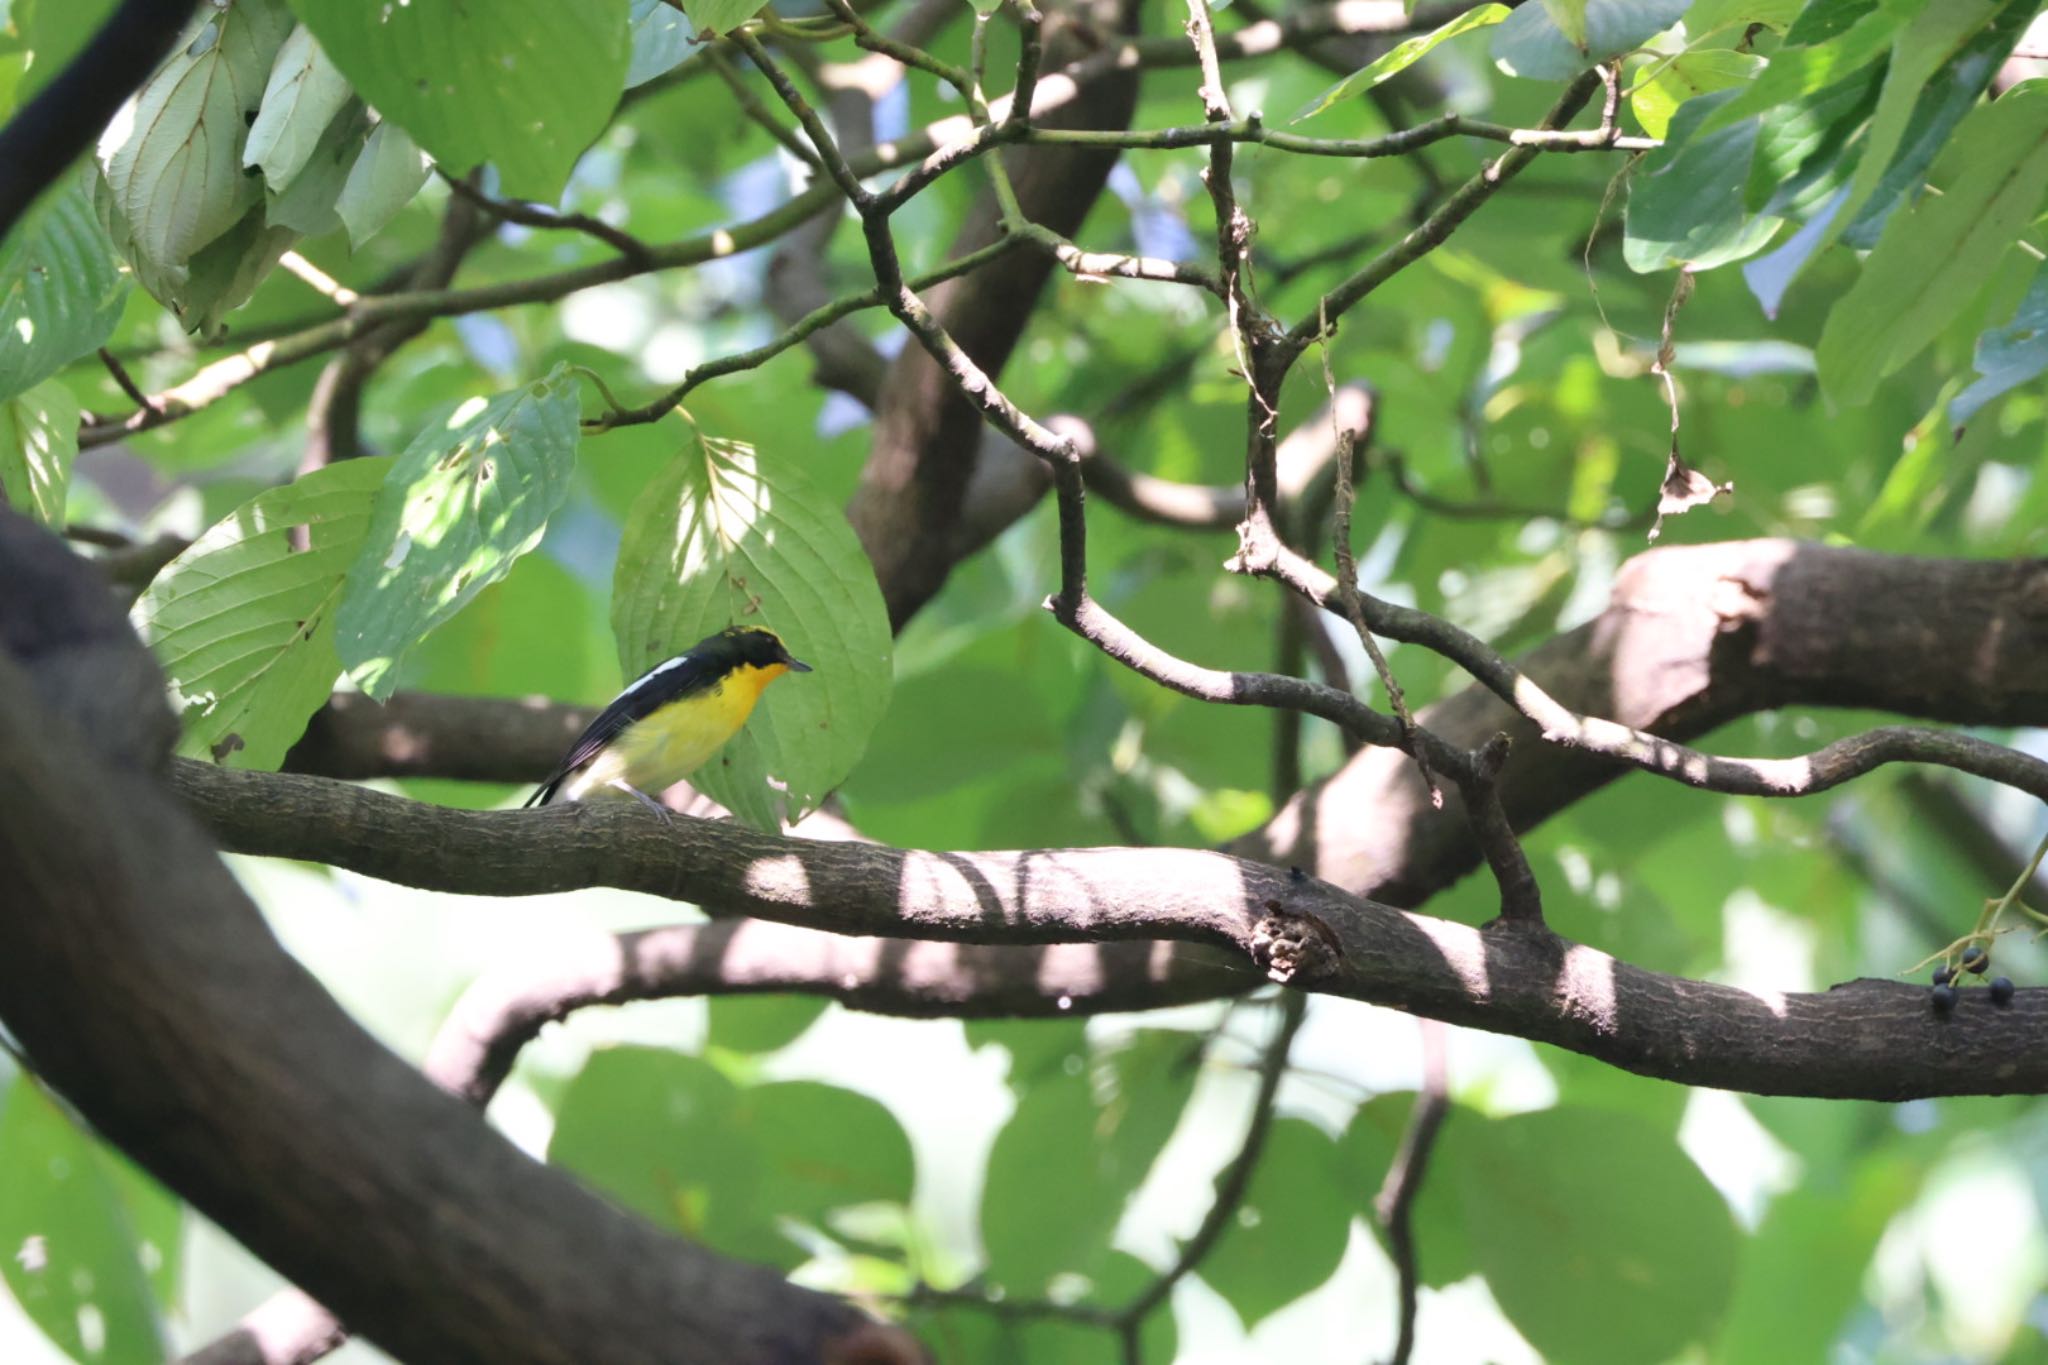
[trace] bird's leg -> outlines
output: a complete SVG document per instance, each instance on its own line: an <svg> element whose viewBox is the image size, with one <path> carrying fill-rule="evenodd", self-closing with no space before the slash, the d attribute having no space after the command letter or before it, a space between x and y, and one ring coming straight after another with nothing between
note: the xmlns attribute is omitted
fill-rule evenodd
<svg viewBox="0 0 2048 1365"><path fill-rule="evenodd" d="M665 825L673 825L673 814L668 808L655 798L628 783L622 778L613 778L608 785L631 796L655 813Z"/></svg>

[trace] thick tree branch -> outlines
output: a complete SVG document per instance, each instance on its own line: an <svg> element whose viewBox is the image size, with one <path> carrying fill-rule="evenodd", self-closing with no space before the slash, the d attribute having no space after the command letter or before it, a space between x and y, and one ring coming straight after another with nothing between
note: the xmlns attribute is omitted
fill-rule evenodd
<svg viewBox="0 0 2048 1365"><path fill-rule="evenodd" d="M0 603L0 879L9 888L10 913L0 917L0 1017L40 1071L112 1141L295 1282L305 1285L396 1357L441 1362L663 1362L686 1357L763 1363L818 1359L865 1326L847 1306L663 1235L525 1156L371 1039L276 942L188 813L166 797L154 768L172 736L159 679L96 575L46 534L0 510L0 560L11 589Z"/></svg>
<svg viewBox="0 0 2048 1365"><path fill-rule="evenodd" d="M774 838L724 823L681 818L666 827L635 807L573 806L537 813L453 811L319 778L233 772L180 760L173 782L228 850L312 860L418 888L510 896L606 885L691 901L711 910L850 934L1006 944L1160 939L1213 945L1285 983L1561 1046L1640 1073L1685 1083L1772 1093L1893 1100L1928 1095L2048 1090L2048 992L2023 991L2005 1010L1970 1000L1950 1016L1933 1015L1922 987L1864 980L1820 994L1769 995L1647 971L1537 929L1500 921L1483 930L1399 911L1260 863L1194 850L1090 849L946 854Z"/></svg>

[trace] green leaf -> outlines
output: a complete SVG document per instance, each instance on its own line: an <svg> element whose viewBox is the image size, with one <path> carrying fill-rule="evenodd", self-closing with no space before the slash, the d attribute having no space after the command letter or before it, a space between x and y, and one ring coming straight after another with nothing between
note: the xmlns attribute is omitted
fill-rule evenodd
<svg viewBox="0 0 2048 1365"><path fill-rule="evenodd" d="M284 191L311 158L325 131L352 95L348 83L318 45L310 30L302 25L294 28L276 54L254 123L249 128L241 164L260 167L271 190Z"/></svg>
<svg viewBox="0 0 2048 1365"><path fill-rule="evenodd" d="M1819 44L1850 29L1879 6L1879 0L1809 0L1786 32L1787 45L1802 46Z"/></svg>
<svg viewBox="0 0 2048 1365"><path fill-rule="evenodd" d="M119 0L14 0L10 17L33 61L16 91L17 102L26 104L81 51L113 12Z"/></svg>
<svg viewBox="0 0 2048 1365"><path fill-rule="evenodd" d="M1849 1315L1862 1303L1862 1281L1886 1225L1910 1200L1915 1183L1899 1163L1875 1159L1863 1164L1853 1195L1796 1189L1775 1198L1744 1253L1727 1320L1711 1354L1717 1365L1774 1365L1785 1360L1824 1360Z"/></svg>
<svg viewBox="0 0 2048 1365"><path fill-rule="evenodd" d="M763 461L750 446L693 432L681 455L650 481L625 520L615 576L612 617L623 669L629 678L728 625L759 624L775 631L815 673L769 688L745 728L690 780L755 828L774 829L809 812L852 771L887 705L891 673L891 634L871 566L839 508L819 495L791 460Z"/></svg>
<svg viewBox="0 0 2048 1365"><path fill-rule="evenodd" d="M935 1365L1036 1365L1043 1361L1066 1365L1124 1365L1128 1359L1116 1334L1095 1325L1051 1318L1017 1318L967 1305L914 1309L907 1322L931 1352ZM1128 1253L1111 1252L1089 1279L1088 1291L1078 1302L1112 1312L1133 1300L1149 1286L1157 1272ZM1163 1308L1150 1314L1138 1331L1138 1360L1163 1364L1179 1359L1175 1314Z"/></svg>
<svg viewBox="0 0 2048 1365"><path fill-rule="evenodd" d="M688 19L666 0L631 0L631 55L624 81L625 88L632 89L676 67L690 54L693 32Z"/></svg>
<svg viewBox="0 0 2048 1365"><path fill-rule="evenodd" d="M577 158L607 125L624 85L631 51L628 0L466 0L462 3L365 4L357 0L293 0L296 11L356 90L387 119L395 121L450 172L465 173L485 161L498 167L506 194L547 202L556 200Z"/></svg>
<svg viewBox="0 0 2048 1365"><path fill-rule="evenodd" d="M814 1081L789 1081L756 1086L740 1092L734 1120L748 1135L762 1163L769 1219L791 1217L823 1228L831 1211L874 1202L909 1204L915 1185L915 1163L909 1139L891 1111L875 1099L844 1088Z"/></svg>
<svg viewBox="0 0 2048 1365"><path fill-rule="evenodd" d="M1509 75L1542 80L1567 80L1598 63L1633 50L1680 20L1691 0L1584 0L1582 7L1583 29L1577 38L1560 28L1547 0L1544 5L1523 5L1501 23L1492 40L1492 55L1499 67Z"/></svg>
<svg viewBox="0 0 2048 1365"><path fill-rule="evenodd" d="M758 1192L760 1166L750 1138L733 1120L740 1092L719 1070L699 1058L648 1047L611 1047L593 1053L561 1097L548 1150L548 1161L577 1173L624 1206L660 1224L701 1240L713 1214L729 1221L743 1221Z"/></svg>
<svg viewBox="0 0 2048 1365"><path fill-rule="evenodd" d="M128 245L134 275L143 288L170 309L188 330L209 340L218 338L225 315L247 301L284 252L298 240L299 234L288 227L270 227L264 204L257 203L233 226L176 268L163 268L134 253L128 230L111 202L102 202L109 228L116 240Z"/></svg>
<svg viewBox="0 0 2048 1365"><path fill-rule="evenodd" d="M790 1044L807 1031L831 1003L822 997L794 995L724 995L710 998L707 1009L709 1024L706 1044L748 1054L770 1053Z"/></svg>
<svg viewBox="0 0 2048 1365"><path fill-rule="evenodd" d="M781 1229L787 1219L825 1230L834 1211L877 1202L907 1204L916 1180L909 1140L892 1114L875 1100L842 1088L811 1081L777 1083L742 1089L701 1059L651 1048L619 1047L595 1053L561 1098L548 1159L582 1175L627 1207L724 1252L792 1268L808 1257Z"/></svg>
<svg viewBox="0 0 2048 1365"><path fill-rule="evenodd" d="M747 21L762 8L767 0L684 0L684 10L695 30L704 37L723 36Z"/></svg>
<svg viewBox="0 0 2048 1365"><path fill-rule="evenodd" d="M1337 1178L1336 1144L1315 1125L1303 1119L1281 1118L1273 1122L1242 1206L1198 1270L1200 1277L1232 1305L1248 1329L1275 1311L1323 1284L1336 1271L1348 1243L1353 1204Z"/></svg>
<svg viewBox="0 0 2048 1365"><path fill-rule="evenodd" d="M333 118L286 189L267 197L266 221L274 227L310 237L322 236L343 226L337 211L339 198L364 147L370 128L370 113L358 102L353 101Z"/></svg>
<svg viewBox="0 0 2048 1365"><path fill-rule="evenodd" d="M1338 1142L1335 1160L1336 1179L1349 1204L1384 1247L1387 1238L1375 1202L1399 1149L1416 1096L1411 1092L1379 1095L1359 1106ZM1411 1225L1416 1231L1415 1243L1420 1281L1430 1288L1442 1288L1476 1273L1455 1184L1432 1163L1432 1175L1424 1180L1412 1206ZM1442 1120L1446 1124L1486 1120L1454 1105Z"/></svg>
<svg viewBox="0 0 2048 1365"><path fill-rule="evenodd" d="M417 196L431 174L431 162L400 126L386 119L377 123L349 173L334 207L348 230L351 247L360 247Z"/></svg>
<svg viewBox="0 0 2048 1365"><path fill-rule="evenodd" d="M1753 119L1703 135L1696 129L1733 92L1722 92L1685 103L1674 117L1669 142L1648 156L1631 188L1625 216L1624 260L1632 270L1645 273L1682 265L1697 271L1745 258L1765 246L1780 220L1746 215L1742 195L1759 136L1759 120Z"/></svg>
<svg viewBox="0 0 2048 1365"><path fill-rule="evenodd" d="M381 700L396 687L395 665L416 642L459 610L538 543L550 516L568 494L580 432L579 396L573 376L559 365L547 377L489 399L473 398L426 426L392 465L360 554L351 567L336 621L336 639L342 663L364 692Z"/></svg>
<svg viewBox="0 0 2048 1365"><path fill-rule="evenodd" d="M155 1365L166 1358L169 1345L143 1261L145 1227L158 1254L175 1254L175 1246L154 1242L165 1235L164 1208L171 1210L170 1229L175 1231L176 1205L142 1181L125 1184L116 1172L121 1162L80 1131L29 1076L17 1075L0 1112L0 1166L10 1173L0 1184L0 1273L17 1303L55 1345L76 1360L108 1365ZM131 1205L126 1195L150 1188L155 1206Z"/></svg>
<svg viewBox="0 0 2048 1365"><path fill-rule="evenodd" d="M115 118L101 137L97 155L115 206L138 256L165 272L180 272L195 253L230 230L260 198L261 177L244 174L242 158L250 116L256 113L275 58L290 29L290 17L281 0L239 0L226 10L204 5L167 60Z"/></svg>
<svg viewBox="0 0 2048 1365"><path fill-rule="evenodd" d="M2048 83L2028 82L1973 114L1963 125L1936 170L1947 183L1947 193L1927 196L1912 211L1895 213L1852 289L1831 311L1816 352L1821 380L1835 401L1851 406L1867 401L1881 379L1901 368L1962 313L2001 265L2016 238L2035 215L2048 188Z"/></svg>
<svg viewBox="0 0 2048 1365"><path fill-rule="evenodd" d="M1689 41L1696 41L1727 30L1760 23L1782 32L1788 28L1802 10L1802 0L1695 0L1685 17Z"/></svg>
<svg viewBox="0 0 2048 1365"><path fill-rule="evenodd" d="M980 1208L980 1232L989 1261L988 1276L994 1283L1021 1295L1036 1295L1056 1274L1086 1274L1104 1255L1128 1193L1098 1159L1096 1140L1098 1113L1086 1076L1061 1073L1041 1080L1022 1093L1017 1108L996 1137L989 1154ZM1059 1190L1058 1199L1048 1199L1048 1190Z"/></svg>
<svg viewBox="0 0 2048 1365"><path fill-rule="evenodd" d="M1433 1179L1450 1179L1459 1189L1470 1244L1497 1303L1516 1327L1542 1355L1583 1365L1632 1365L1669 1358L1710 1333L1731 1299L1740 1238L1726 1205L1671 1135L1621 1111L1559 1108L1488 1121L1473 1117L1446 1126L1432 1165Z"/></svg>
<svg viewBox="0 0 2048 1365"><path fill-rule="evenodd" d="M342 667L334 649L334 613L349 566L362 548L379 488L392 464L389 457L346 461L313 472L291 484L261 493L204 534L159 573L137 603L131 616L139 634L153 649L171 681L173 705L185 718L180 752L240 768L275 769L329 693ZM295 547L294 528L304 527L305 549Z"/></svg>
<svg viewBox="0 0 2048 1365"><path fill-rule="evenodd" d="M1950 422L1963 424L1988 402L2048 370L2048 272L2038 272L2012 321L2004 327L1987 331L1977 339L1973 366L1981 377L1955 398L1948 408Z"/></svg>
<svg viewBox="0 0 2048 1365"><path fill-rule="evenodd" d="M0 399L28 390L105 342L118 324L127 291L126 282L82 185L74 179L42 199L24 222L0 242Z"/></svg>
<svg viewBox="0 0 2048 1365"><path fill-rule="evenodd" d="M1836 85L1885 56L1904 16L1892 7L1858 12L1853 24L1842 30L1814 28L1817 37L1808 42L1800 37L1806 15L1802 15L1761 74L1738 97L1721 106L1700 131L1706 134Z"/></svg>
<svg viewBox="0 0 2048 1365"><path fill-rule="evenodd" d="M55 530L63 527L72 466L78 451L79 406L69 390L56 381L48 381L22 394L0 401L0 494L9 504Z"/></svg>
<svg viewBox="0 0 2048 1365"><path fill-rule="evenodd" d="M1928 82L1977 32L1995 19L2008 0L1946 0L1922 9L1893 41L1891 58L1871 121L1865 133L1863 150L1846 199L1828 221L1812 254L1820 253L1854 222L1883 182Z"/></svg>
<svg viewBox="0 0 2048 1365"><path fill-rule="evenodd" d="M1639 80L1630 91L1630 106L1647 135L1661 139L1667 135L1672 116L1680 105L1697 96L1748 83L1763 64L1761 59L1748 54L1722 49L1708 49L1682 53L1661 63L1649 80Z"/></svg>
<svg viewBox="0 0 2048 1365"><path fill-rule="evenodd" d="M1587 0L1542 0L1542 5L1547 15L1562 36L1584 55L1588 47Z"/></svg>
<svg viewBox="0 0 2048 1365"><path fill-rule="evenodd" d="M1377 59L1333 86L1295 115L1292 121L1297 122L1321 113L1354 95L1370 89L1406 69L1441 43L1469 31L1492 26L1505 20L1511 12L1504 4L1488 3L1476 6L1429 33L1411 37L1395 45Z"/></svg>

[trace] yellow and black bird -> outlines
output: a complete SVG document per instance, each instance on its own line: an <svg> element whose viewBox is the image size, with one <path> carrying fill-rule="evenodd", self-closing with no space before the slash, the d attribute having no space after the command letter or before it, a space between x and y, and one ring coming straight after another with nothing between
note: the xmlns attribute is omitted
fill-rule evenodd
<svg viewBox="0 0 2048 1365"><path fill-rule="evenodd" d="M669 786L690 776L742 728L768 684L786 672L811 672L809 666L793 658L777 634L757 627L733 627L708 637L681 654L653 667L623 690L583 732L559 767L524 804L529 808L561 800L584 801L611 796L633 796L667 819L668 813L655 797Z"/></svg>

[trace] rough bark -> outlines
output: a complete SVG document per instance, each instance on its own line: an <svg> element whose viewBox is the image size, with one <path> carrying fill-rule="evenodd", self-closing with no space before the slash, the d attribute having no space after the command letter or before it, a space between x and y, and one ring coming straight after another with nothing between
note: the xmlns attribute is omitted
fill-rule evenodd
<svg viewBox="0 0 2048 1365"><path fill-rule="evenodd" d="M840 933L995 944L1171 940L1224 949L1250 967L1300 989L1355 998L1469 1026L1544 1041L1659 1079L1764 1093L1893 1100L1935 1095L2036 1092L2048 1087L2048 990L2025 990L2005 1009L1973 991L1951 1016L1933 1012L1924 987L1862 980L1820 994L1770 995L1643 970L1535 927L1498 921L1484 930L1401 911L1265 864L1200 850L1115 848L942 853L764 836L728 823L681 817L668 826L626 805L556 807L540 814L443 809L323 778L231 772L180 760L172 780L228 850L308 859L423 889L507 897L604 885L686 900L710 910Z"/></svg>
<svg viewBox="0 0 2048 1365"><path fill-rule="evenodd" d="M848 1306L666 1236L522 1154L364 1032L275 940L187 809L165 793L158 771L171 730L160 678L92 569L22 518L0 509L0 761L0 884L8 888L7 914L0 915L0 1016L38 1068L102 1133L275 1267L322 1298L365 1335L402 1359L440 1362L816 1361L867 1328ZM96 663L90 687L77 670Z"/></svg>

